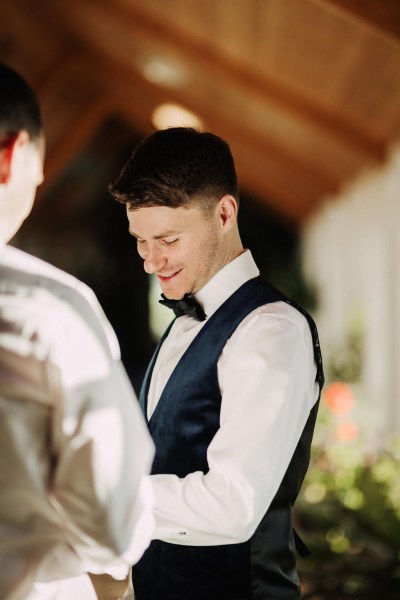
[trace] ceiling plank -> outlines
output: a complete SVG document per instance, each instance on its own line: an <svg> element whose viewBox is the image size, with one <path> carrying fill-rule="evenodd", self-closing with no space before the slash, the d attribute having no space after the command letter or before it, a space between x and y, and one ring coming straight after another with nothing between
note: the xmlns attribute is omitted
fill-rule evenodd
<svg viewBox="0 0 400 600"><path fill-rule="evenodd" d="M266 138L241 126L225 117L223 111L215 115L209 113L205 114L205 127L229 141L234 154L241 183L257 197L267 197L271 205L275 202L281 213L285 211L290 218L303 218L314 208L317 198L336 189L337 182L336 178L328 179L311 165L307 167L294 156L282 155L280 150L270 145ZM94 75L98 70L107 79L113 92L111 104L130 122L135 129L146 135L154 130L149 118L152 108L169 99L165 90L143 80L139 75L120 66L112 61L104 60L100 63L93 58L93 62L88 64L88 70ZM185 104L187 99L184 93L176 97ZM285 183L279 187L278 182L283 179ZM150 107L148 98L152 98ZM286 167L290 163L290 172Z"/></svg>
<svg viewBox="0 0 400 600"><path fill-rule="evenodd" d="M109 0L98 0L94 3L83 0L78 3L71 2L66 4L61 0L52 0L52 9L62 16L65 24L69 24L75 33L78 32L97 49L132 67L139 56L144 54L143 49L148 49L152 52L173 57L177 60L186 62L188 69L205 73L223 86L233 87L245 96L250 94L261 97L266 104L270 103L270 110L280 111L289 118L293 115L318 128L334 139L342 139L343 143L354 148L358 152L379 160L382 156L382 140L368 134L364 129L325 111L296 95L291 94L271 81L225 55L215 53L213 49L185 35L180 30L169 27L161 20L157 20L135 7L134 3L128 6L117 5Z"/></svg>
<svg viewBox="0 0 400 600"><path fill-rule="evenodd" d="M354 15L360 22L366 23L375 29L379 29L389 37L400 39L400 2L396 0L323 0L321 1L335 5Z"/></svg>
<svg viewBox="0 0 400 600"><path fill-rule="evenodd" d="M110 110L108 96L96 78L91 76L90 72L79 54L71 54L68 59L63 61L62 68L57 69L39 92L44 120L44 128L46 136L47 155L45 172L47 184L51 183L88 141Z"/></svg>
<svg viewBox="0 0 400 600"><path fill-rule="evenodd" d="M41 14L18 1L0 3L0 52L1 60L21 72L35 89L40 88L43 82L47 80L56 67L64 59L67 52L65 45L66 39L60 40L55 33L47 27L46 19L41 18ZM33 47L35 60L29 60L32 56Z"/></svg>
<svg viewBox="0 0 400 600"><path fill-rule="evenodd" d="M394 37L371 26L355 14L344 9L340 0L304 0L300 3L265 2L232 0L229 16L215 0L79 0L35 0L13 0L0 15L0 50L12 57L11 63L23 72L31 66L31 81L39 92L48 133L48 179L56 176L109 114L120 114L143 136L152 131L151 114L158 103L173 100L200 114L205 127L228 140L234 152L242 185L289 219L301 220L317 207L326 195L337 190L362 170L384 160L389 142L400 137L400 79L397 75L400 45ZM180 67L181 83L152 83L144 78L143 66L154 56Z"/></svg>
<svg viewBox="0 0 400 600"><path fill-rule="evenodd" d="M213 55L186 38L168 29L160 22L156 22L134 10L124 11L108 11L110 4L108 0L100 0L96 3L63 4L56 7L58 0L52 3L55 12L52 19L59 19L63 26L71 27L74 35L79 35L88 42L94 53L102 56L101 71L105 60L115 65L109 69L116 73L116 65L120 65L120 83L114 79L108 83L116 96L125 82L129 82L132 88L124 93L134 102L140 91L148 108L142 110L141 118L149 119L151 109L148 98L153 102L173 99L198 112L214 131L224 131L228 140L236 137L242 141L237 147L253 146L263 159L265 165L282 162L281 173L285 187L293 189L292 202L294 207L299 204L306 206L307 199L299 200L304 194L308 199L308 207L314 207L315 198L337 188L341 180L350 177L354 171L383 158L383 148L381 143L368 137L367 143L363 133L346 130L344 135L342 124L313 116L297 106L294 112L282 100L281 95L274 92L259 77L249 74L223 57ZM137 64L148 52L175 57L191 62L190 84L182 88L159 88L145 84ZM220 95L220 100L210 95L209 88ZM272 194L277 194L276 187L271 185ZM207 83L210 79L214 82L211 88ZM104 79L109 79L109 74L103 73ZM290 194L286 192L286 202Z"/></svg>

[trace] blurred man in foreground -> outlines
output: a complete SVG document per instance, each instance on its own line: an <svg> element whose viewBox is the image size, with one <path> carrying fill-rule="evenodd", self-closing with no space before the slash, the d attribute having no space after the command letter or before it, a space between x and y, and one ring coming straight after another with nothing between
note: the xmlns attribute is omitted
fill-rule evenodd
<svg viewBox="0 0 400 600"><path fill-rule="evenodd" d="M0 599L5 600L72 600L95 599L96 595L86 572L99 573L135 563L146 549L152 533L151 497L141 477L150 471L154 449L120 360L118 343L91 290L74 278L40 260L6 245L31 210L37 187L43 180L43 140L40 111L32 90L16 72L0 63L0 490Z"/></svg>

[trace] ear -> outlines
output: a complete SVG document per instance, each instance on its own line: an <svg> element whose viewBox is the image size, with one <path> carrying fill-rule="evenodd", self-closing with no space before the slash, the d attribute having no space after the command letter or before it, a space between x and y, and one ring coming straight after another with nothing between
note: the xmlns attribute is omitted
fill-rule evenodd
<svg viewBox="0 0 400 600"><path fill-rule="evenodd" d="M17 133L9 134L0 140L0 184L6 184L9 182L11 174L11 167L14 155L17 149L18 148L29 143L29 134L24 130Z"/></svg>
<svg viewBox="0 0 400 600"><path fill-rule="evenodd" d="M238 206L237 202L233 196L227 194L223 196L220 200L218 204L218 211L220 222L222 226L225 230L229 229L236 223L238 210Z"/></svg>

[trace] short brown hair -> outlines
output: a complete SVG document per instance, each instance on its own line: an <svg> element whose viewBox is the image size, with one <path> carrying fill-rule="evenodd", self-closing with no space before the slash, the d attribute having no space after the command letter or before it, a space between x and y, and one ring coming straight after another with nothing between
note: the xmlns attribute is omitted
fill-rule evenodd
<svg viewBox="0 0 400 600"><path fill-rule="evenodd" d="M130 210L153 206L167 206L173 208L199 203L205 210L209 210L224 194L230 194L238 201L237 177L233 159L229 146L224 140L209 132L200 132L192 128L175 127L155 132L143 140L135 149L131 157L125 165L116 181L109 186L109 191L117 201L127 204Z"/></svg>
<svg viewBox="0 0 400 600"><path fill-rule="evenodd" d="M37 141L41 134L42 129L41 112L35 95L33 91L26 81L16 71L4 64L0 62L0 137L9 134L15 134L22 130L26 130L32 141Z"/></svg>

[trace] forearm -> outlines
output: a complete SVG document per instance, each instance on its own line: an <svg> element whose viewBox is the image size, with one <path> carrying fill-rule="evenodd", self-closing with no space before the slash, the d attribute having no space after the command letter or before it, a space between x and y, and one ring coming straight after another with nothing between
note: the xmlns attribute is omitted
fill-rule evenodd
<svg viewBox="0 0 400 600"><path fill-rule="evenodd" d="M244 541L251 536L255 513L253 489L242 483L230 480L225 477L214 472L209 472L205 475L201 472L195 472L184 478L179 478L173 475L154 475L150 478L154 492L155 500L155 511L156 527L154 537L171 543L200 546L230 544Z"/></svg>
<svg viewBox="0 0 400 600"><path fill-rule="evenodd" d="M58 457L52 492L60 509L66 517L66 521L74 536L74 549L92 572L99 572L116 560L123 561L128 565L138 560L150 542L154 524L152 513L152 492L142 486L143 476L150 471L154 449L135 398L120 364L111 362L107 376L72 389L64 389L61 407L58 417Z"/></svg>

